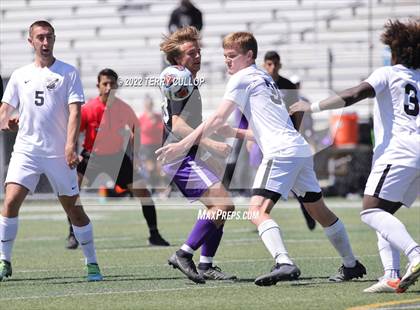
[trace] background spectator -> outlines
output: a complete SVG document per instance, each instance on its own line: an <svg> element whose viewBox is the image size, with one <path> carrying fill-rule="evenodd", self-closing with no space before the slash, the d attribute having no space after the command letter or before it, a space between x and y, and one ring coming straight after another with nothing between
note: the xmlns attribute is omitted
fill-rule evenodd
<svg viewBox="0 0 420 310"><path fill-rule="evenodd" d="M203 23L202 14L200 10L194 6L190 0L181 0L179 5L171 14L169 24L168 26L170 34L174 32L178 29L187 26L195 26L199 31L203 28Z"/></svg>

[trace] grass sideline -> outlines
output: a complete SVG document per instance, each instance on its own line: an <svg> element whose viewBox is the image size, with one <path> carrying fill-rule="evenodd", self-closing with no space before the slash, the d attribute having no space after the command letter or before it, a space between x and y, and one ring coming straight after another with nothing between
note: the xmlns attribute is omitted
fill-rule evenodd
<svg viewBox="0 0 420 310"><path fill-rule="evenodd" d="M346 225L355 252L368 270L368 275L361 280L340 284L328 282L328 276L336 272L341 262L319 225L312 233L306 227L301 212L293 200L285 204L281 203L274 208L273 215L282 228L289 252L301 269L302 275L298 281L282 282L272 287L258 287L253 284L254 278L270 269L273 262L252 225L245 220L231 220L225 226L225 235L215 261L225 271L236 274L241 280L237 282L219 282L209 281L204 285L193 285L179 272L169 267L166 262L171 253L184 241L195 220L198 211L196 207L182 207L188 204L185 200L174 199L169 207L163 203L158 204L158 222L161 233L173 246L165 248L147 246L147 227L139 207L135 202L113 201L105 206L87 205L86 209L93 222L99 261L105 278L101 283L86 283L81 250L72 251L64 249L64 241L67 231L65 216L56 203L42 201L26 203L22 208L19 231L13 254L13 276L0 284L0 309L189 309L194 308L213 309L344 309L355 307L362 309L380 308L382 304L397 309L405 300L420 306L420 282L404 294L366 294L361 291L375 282L382 273L374 232L360 221L359 212L360 201L350 202L336 199L327 201ZM410 210L403 208L397 214L416 240L420 240L420 209L417 202L416 207ZM402 268L406 261L403 257Z"/></svg>

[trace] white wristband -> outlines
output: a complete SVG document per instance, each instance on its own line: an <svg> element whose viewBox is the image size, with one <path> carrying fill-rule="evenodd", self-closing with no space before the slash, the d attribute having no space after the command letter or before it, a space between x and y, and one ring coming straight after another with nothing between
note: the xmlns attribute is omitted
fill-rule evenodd
<svg viewBox="0 0 420 310"><path fill-rule="evenodd" d="M318 101L314 102L313 102L310 107L310 110L313 112L320 112L321 110L320 106L320 102Z"/></svg>

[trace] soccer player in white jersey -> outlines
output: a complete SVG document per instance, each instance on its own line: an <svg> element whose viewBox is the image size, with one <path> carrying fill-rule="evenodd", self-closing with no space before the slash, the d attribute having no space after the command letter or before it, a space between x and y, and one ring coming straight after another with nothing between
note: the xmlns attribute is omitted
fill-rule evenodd
<svg viewBox="0 0 420 310"><path fill-rule="evenodd" d="M366 80L355 87L346 90L338 94L311 105L305 102L300 101L291 106L290 113L298 111L311 112L339 108L351 105L366 98L376 97L374 109L374 127L375 143L372 169L365 188L361 220L377 232L379 252L385 273L379 282L364 290L366 292L403 292L416 281L420 274L420 246L410 235L403 224L393 214L403 205L409 208L420 192L420 121L419 108L420 86L420 20L411 20L405 23L397 20L387 22L381 38L382 42L391 48L392 56L392 66L382 67L374 71ZM406 273L400 281L399 277L400 261L400 251L406 255L409 261Z"/></svg>
<svg viewBox="0 0 420 310"><path fill-rule="evenodd" d="M255 139L263 153L263 160L258 170L254 181L249 211L253 214L259 213L258 217L250 219L257 226L261 239L275 260L275 265L271 271L257 278L254 283L261 286L275 285L278 281L297 279L301 272L289 256L283 241L280 228L269 214L279 198L286 200L291 189L300 196L308 213L324 227L325 233L342 258L343 263L337 275L331 277L331 281L343 281L361 277L366 273L364 266L354 257L344 225L324 204L321 191L313 169L312 153L309 146L301 135L295 130L284 104L281 93L270 76L264 71L257 68L255 62L258 47L254 36L248 32L235 32L226 36L223 41L224 55L228 73L232 75L227 85L223 101L215 113L198 127L188 136L178 143L168 145L158 150L160 160L169 160L188 149L191 145L199 143L199 139L207 136L217 130L226 136ZM225 125L226 121L237 105L246 117L252 130L233 129Z"/></svg>
<svg viewBox="0 0 420 310"><path fill-rule="evenodd" d="M36 21L30 26L28 40L35 52L35 62L14 71L9 81L2 99L0 110L0 128L6 130L17 124L8 121L14 109L19 109L19 128L5 182L5 197L0 219L0 281L12 275L11 258L13 244L17 234L19 209L27 194L34 191L42 173L47 176L59 200L74 226L75 235L81 245L86 261L88 281L101 281L102 277L97 262L93 238L92 224L82 207L74 207L79 197L76 168L78 161L76 146L79 133L81 104L85 101L81 82L77 71L74 67L58 60L52 55L55 41L55 32L51 24L45 21Z"/></svg>

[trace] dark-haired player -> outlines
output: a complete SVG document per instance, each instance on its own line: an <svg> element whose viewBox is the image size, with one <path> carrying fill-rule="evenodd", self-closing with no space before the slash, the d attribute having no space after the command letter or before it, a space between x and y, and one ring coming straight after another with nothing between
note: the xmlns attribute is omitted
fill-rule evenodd
<svg viewBox="0 0 420 310"><path fill-rule="evenodd" d="M133 174L133 147L127 148L124 142L128 136L132 146L139 129L138 119L130 106L115 96L115 90L117 86L118 74L113 70L108 68L100 71L97 78L97 87L100 95L92 99L82 106L80 131L85 133L81 161L78 165L77 169L79 176L79 186L83 181L88 184L94 181L99 174L104 173L116 178L116 185L127 190L134 196L140 199L142 206L142 210L150 231L149 244L159 246L169 246L168 242L161 237L157 227L156 212L154 203L144 181L138 174ZM72 249L77 248L78 244L71 225L68 239L67 248Z"/></svg>
<svg viewBox="0 0 420 310"><path fill-rule="evenodd" d="M366 185L363 202L363 209L361 213L361 220L377 232L379 252L385 273L381 280L364 291L367 292L403 292L420 277L420 246L410 235L403 224L393 214L403 205L408 207L413 203L420 191L420 120L419 109L420 87L420 21L416 19L404 23L397 20L388 22L381 37L382 42L390 47L392 54L392 66L382 67L374 71L365 81L334 96L310 105L306 102L300 101L291 106L290 113L298 111L311 112L340 108L351 105L363 99L375 97L376 101L374 108L374 123L375 145L371 172ZM400 250L407 256L409 263L405 275L399 281L400 257Z"/></svg>
<svg viewBox="0 0 420 310"><path fill-rule="evenodd" d="M101 281L102 277L97 262L92 225L83 208L76 206L79 195L76 168L78 161L76 145L79 134L80 116L80 108L84 100L82 85L77 70L72 66L56 59L53 54L55 39L55 31L51 24L46 21L36 21L30 26L28 40L35 52L35 62L14 71L4 93L0 110L0 129L10 129L10 115L14 109L19 109L19 128L5 183L5 197L0 219L0 281L4 278L12 275L11 259L13 244L17 234L19 210L28 192L34 192L41 174L46 174L59 200L72 223L76 239L80 242L85 259L88 272L87 281Z"/></svg>

